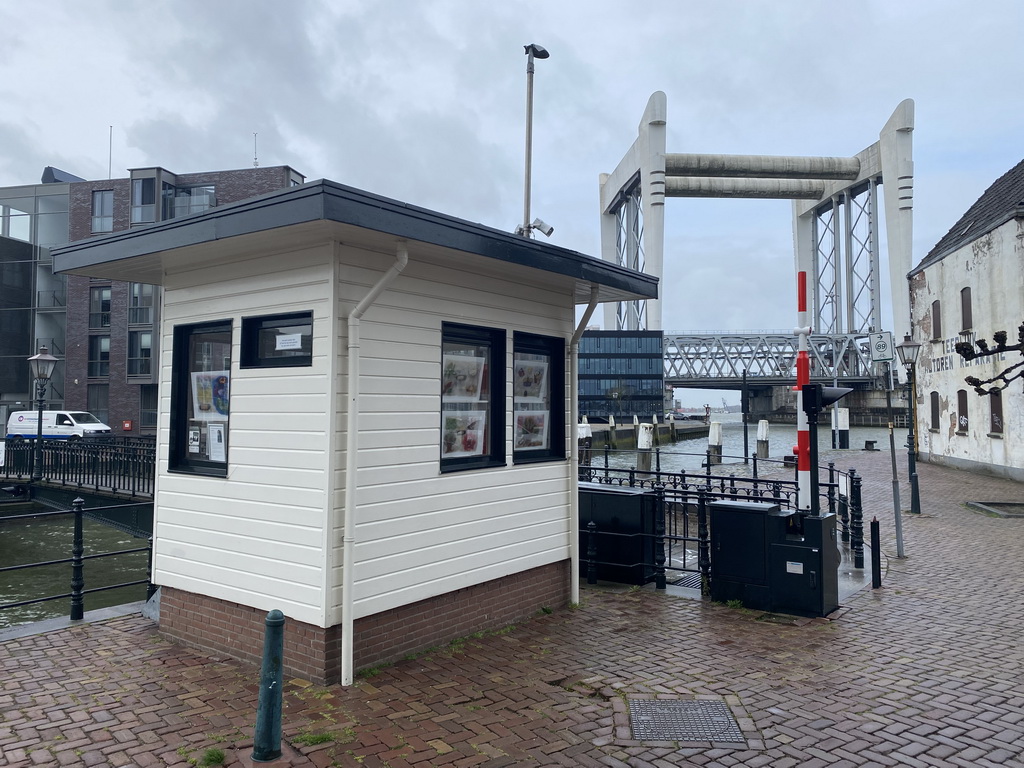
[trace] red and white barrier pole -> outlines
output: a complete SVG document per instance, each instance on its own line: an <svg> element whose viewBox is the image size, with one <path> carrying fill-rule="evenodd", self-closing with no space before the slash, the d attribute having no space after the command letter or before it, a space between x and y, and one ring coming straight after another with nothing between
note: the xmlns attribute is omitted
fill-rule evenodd
<svg viewBox="0 0 1024 768"><path fill-rule="evenodd" d="M801 512L811 513L811 493L810 438L807 414L803 410L803 387L810 383L809 374L809 345L808 338L811 331L808 321L807 296L807 272L801 271L797 273L798 325L794 332L798 337L798 347L796 365L797 382L794 388L796 392L797 444L794 449L797 459L798 481L798 508Z"/></svg>

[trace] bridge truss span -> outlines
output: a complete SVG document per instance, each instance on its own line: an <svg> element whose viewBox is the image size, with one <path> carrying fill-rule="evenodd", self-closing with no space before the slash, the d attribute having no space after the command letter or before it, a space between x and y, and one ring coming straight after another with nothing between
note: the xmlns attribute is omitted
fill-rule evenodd
<svg viewBox="0 0 1024 768"><path fill-rule="evenodd" d="M678 387L740 388L746 371L748 384L763 386L793 386L796 381L797 335L778 332L737 333L723 331L703 334L665 334L664 341L665 373L666 385ZM837 381L843 385L868 385L879 376L872 362L868 337L862 334L811 334L808 339L811 378L827 382Z"/></svg>

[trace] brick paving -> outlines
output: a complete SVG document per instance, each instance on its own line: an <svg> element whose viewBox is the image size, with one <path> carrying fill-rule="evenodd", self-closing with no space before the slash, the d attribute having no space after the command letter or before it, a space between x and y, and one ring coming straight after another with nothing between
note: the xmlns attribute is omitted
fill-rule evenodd
<svg viewBox="0 0 1024 768"><path fill-rule="evenodd" d="M849 451L837 456L838 466L855 466L865 477L866 520L875 514L881 523L886 572L884 588L856 593L833 620L794 620L646 590L584 589L582 607L539 616L504 632L475 637L361 677L351 689L288 680L284 700L284 737L292 766L419 766L758 766L814 768L856 766L1024 766L1024 582L1024 519L1000 519L967 510L963 501L1024 501L1022 484L919 464L924 515L902 517L907 558L895 560L889 454ZM162 639L149 619L128 616L0 642L0 766L197 766L220 749L226 766L245 766L250 753L259 671L244 664L192 652ZM744 744L633 741L628 701L637 699L724 701L743 732ZM907 507L910 494L904 483L900 496ZM901 451L899 471L905 475L905 451Z"/></svg>

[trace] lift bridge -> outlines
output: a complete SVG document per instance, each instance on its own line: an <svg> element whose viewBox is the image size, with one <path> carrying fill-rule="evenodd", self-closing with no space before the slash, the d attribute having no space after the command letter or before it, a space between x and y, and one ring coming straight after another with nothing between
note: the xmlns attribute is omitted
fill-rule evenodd
<svg viewBox="0 0 1024 768"><path fill-rule="evenodd" d="M908 274L911 267L913 187L912 138L915 105L908 99L900 103L880 132L878 141L852 156L822 157L667 153L667 106L664 92L653 93L638 127L638 137L612 173L602 175L600 183L602 259L663 278L665 205L667 198L792 199L796 273L806 276L811 378L866 390L881 383L884 367L870 362L869 335L882 332L881 254L885 251L891 299L892 334L896 340L911 332ZM740 388L746 371L748 383L759 388L794 385L798 335L793 331L777 331L664 333L665 383L676 387ZM662 299L605 304L604 328L626 331L662 328ZM675 254L673 268L681 269L698 254Z"/></svg>
<svg viewBox="0 0 1024 768"><path fill-rule="evenodd" d="M667 386L685 388L740 389L745 382L758 387L794 385L798 340L793 331L720 331L712 332L666 333L664 338L665 382ZM850 387L865 388L872 386L880 372L872 362L868 337L863 334L810 334L809 341L811 379Z"/></svg>

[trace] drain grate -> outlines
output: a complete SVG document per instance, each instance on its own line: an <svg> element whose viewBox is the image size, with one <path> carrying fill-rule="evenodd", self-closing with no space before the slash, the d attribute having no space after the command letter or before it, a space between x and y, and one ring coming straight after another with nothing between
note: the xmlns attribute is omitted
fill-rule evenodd
<svg viewBox="0 0 1024 768"><path fill-rule="evenodd" d="M701 741L745 743L742 732L727 706L723 702L701 701L629 700L629 706L632 731L635 739L663 741Z"/></svg>
<svg viewBox="0 0 1024 768"><path fill-rule="evenodd" d="M701 573L686 573L682 576L671 583L676 586L694 589L701 589Z"/></svg>

